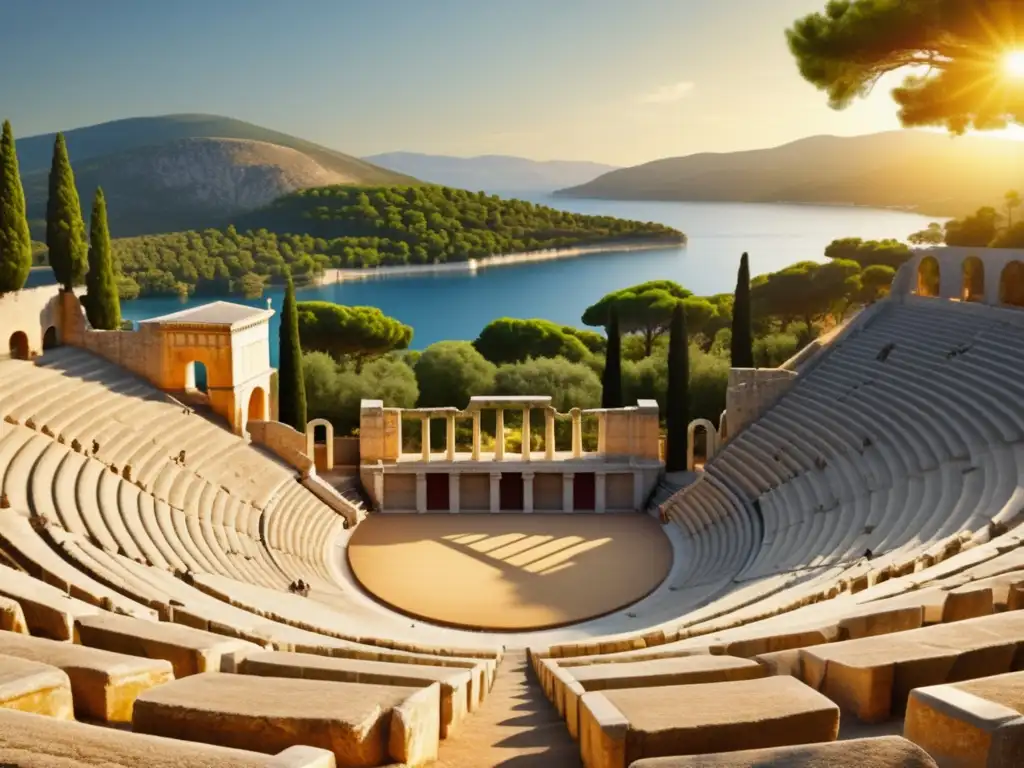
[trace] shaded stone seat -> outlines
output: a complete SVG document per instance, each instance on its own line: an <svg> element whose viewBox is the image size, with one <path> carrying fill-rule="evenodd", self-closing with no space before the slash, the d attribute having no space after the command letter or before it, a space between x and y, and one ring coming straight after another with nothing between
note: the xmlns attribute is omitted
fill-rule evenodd
<svg viewBox="0 0 1024 768"><path fill-rule="evenodd" d="M943 766L984 766L988 768L1015 768L1024 762L1024 672L1016 672L959 683L918 688L910 693L904 725L904 736L923 747Z"/></svg>
<svg viewBox="0 0 1024 768"><path fill-rule="evenodd" d="M0 596L0 630L9 631L18 633L29 634L28 626L20 603L7 597ZM0 572L0 579L2 579L2 572Z"/></svg>
<svg viewBox="0 0 1024 768"><path fill-rule="evenodd" d="M888 636L860 639L799 650L801 678L865 722L881 722L902 711L912 688L965 680L1009 672L1013 667L1015 655L1024 641L1024 612L1010 612L947 624L937 625Z"/></svg>
<svg viewBox="0 0 1024 768"><path fill-rule="evenodd" d="M694 756L683 756L643 759L632 763L630 768L766 768L770 766L778 768L938 768L935 762L925 751L898 735L818 744L801 745Z"/></svg>
<svg viewBox="0 0 1024 768"><path fill-rule="evenodd" d="M74 718L71 684L65 672L53 666L12 656L0 654L0 710L7 709L33 713L68 720Z"/></svg>
<svg viewBox="0 0 1024 768"><path fill-rule="evenodd" d="M19 606L27 631L34 635L65 642L74 639L75 618L98 614L101 609L71 597L55 588L22 572L0 565L0 595ZM10 627L0 625L3 630Z"/></svg>
<svg viewBox="0 0 1024 768"><path fill-rule="evenodd" d="M141 734L0 708L0 764L30 768L51 768L87 766L98 768L249 768L329 768L333 763L333 754L310 747L293 747L273 757L255 752Z"/></svg>
<svg viewBox="0 0 1024 768"><path fill-rule="evenodd" d="M108 613L78 617L76 624L78 639L82 645L128 655L165 660L172 664L175 678L211 671L233 672L248 654L262 650L261 646L242 640L233 639L183 625L161 622L150 622Z"/></svg>
<svg viewBox="0 0 1024 768"><path fill-rule="evenodd" d="M472 688L473 679L472 670L324 657L312 654L277 652L260 652L249 656L240 663L239 673L269 677L280 677L408 687L426 687L436 683L440 686L440 736L443 740L456 730L469 711L478 707Z"/></svg>
<svg viewBox="0 0 1024 768"><path fill-rule="evenodd" d="M7 632L0 632L0 655L8 655L57 667L65 672L70 680L76 715L109 722L127 722L131 720L133 704L141 691L174 680L170 662L145 659L72 644Z"/></svg>
<svg viewBox="0 0 1024 768"><path fill-rule="evenodd" d="M835 704L794 678L769 677L732 682L591 692L582 695L580 709L580 746L585 768L624 768L639 758L708 753L830 741L838 737L839 709Z"/></svg>
<svg viewBox="0 0 1024 768"><path fill-rule="evenodd" d="M204 673L148 690L137 699L132 723L133 731L273 753L300 744L332 750L340 766L378 766L396 762L416 767L437 758L440 724L439 685L416 688L212 673Z"/></svg>

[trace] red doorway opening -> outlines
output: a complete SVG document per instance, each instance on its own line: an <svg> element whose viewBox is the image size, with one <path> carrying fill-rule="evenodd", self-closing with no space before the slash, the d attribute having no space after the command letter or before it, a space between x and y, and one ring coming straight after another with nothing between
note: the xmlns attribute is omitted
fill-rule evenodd
<svg viewBox="0 0 1024 768"><path fill-rule="evenodd" d="M507 511L523 510L524 506L523 478L521 473L502 473L500 484L500 509Z"/></svg>
<svg viewBox="0 0 1024 768"><path fill-rule="evenodd" d="M573 481L573 490L574 494L573 511L594 511L596 507L596 496L595 473L575 473Z"/></svg>
<svg viewBox="0 0 1024 768"><path fill-rule="evenodd" d="M450 507L449 488L450 488L449 477L446 473L426 473L427 511L449 511Z"/></svg>

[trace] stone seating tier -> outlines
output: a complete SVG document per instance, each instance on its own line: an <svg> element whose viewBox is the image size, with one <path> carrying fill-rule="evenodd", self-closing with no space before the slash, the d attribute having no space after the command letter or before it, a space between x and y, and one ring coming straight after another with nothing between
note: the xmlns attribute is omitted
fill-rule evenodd
<svg viewBox="0 0 1024 768"><path fill-rule="evenodd" d="M74 719L71 685L67 673L53 666L0 653L0 710L16 710L66 720Z"/></svg>

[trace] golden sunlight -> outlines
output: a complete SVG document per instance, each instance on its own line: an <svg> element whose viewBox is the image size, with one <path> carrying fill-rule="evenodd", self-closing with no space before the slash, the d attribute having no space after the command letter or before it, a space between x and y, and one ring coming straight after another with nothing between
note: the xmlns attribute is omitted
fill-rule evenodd
<svg viewBox="0 0 1024 768"><path fill-rule="evenodd" d="M1024 50L1016 50L1005 54L1003 62L1005 71L1010 77L1024 79Z"/></svg>

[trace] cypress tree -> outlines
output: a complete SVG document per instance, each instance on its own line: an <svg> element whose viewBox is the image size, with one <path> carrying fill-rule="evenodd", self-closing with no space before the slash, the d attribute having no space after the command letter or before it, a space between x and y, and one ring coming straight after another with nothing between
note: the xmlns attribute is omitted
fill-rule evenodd
<svg viewBox="0 0 1024 768"><path fill-rule="evenodd" d="M752 333L749 262L747 253L743 253L740 261L734 298L731 345L731 367L736 368L754 368Z"/></svg>
<svg viewBox="0 0 1024 768"><path fill-rule="evenodd" d="M605 366L602 377L602 408L618 408L623 406L621 360L621 340L617 310L613 306L611 310L607 330L608 337Z"/></svg>
<svg viewBox="0 0 1024 768"><path fill-rule="evenodd" d="M85 303L87 316L93 328L100 330L116 330L120 328L121 318L118 292L113 268L105 198L101 188L97 188L92 208L90 223L90 246L88 254L89 269L85 277L87 292Z"/></svg>
<svg viewBox="0 0 1024 768"><path fill-rule="evenodd" d="M4 121L0 142L0 294L19 290L24 286L32 265L31 239L26 214L25 200L14 139L10 121Z"/></svg>
<svg viewBox="0 0 1024 768"><path fill-rule="evenodd" d="M298 315L293 281L290 272L287 275L286 287L279 331L279 380L278 389L279 421L289 425L302 432L306 429L306 400L302 364L302 354L298 326Z"/></svg>
<svg viewBox="0 0 1024 768"><path fill-rule="evenodd" d="M49 177L49 194L47 206L46 241L49 248L49 259L58 283L69 292L74 286L82 284L87 268L87 245L79 198L63 134L57 133Z"/></svg>
<svg viewBox="0 0 1024 768"><path fill-rule="evenodd" d="M684 309L681 303L674 308L671 323L668 356L668 378L666 404L666 427L667 435L666 458L666 472L682 471L687 469L687 444L689 417L688 381L689 377L688 342Z"/></svg>

